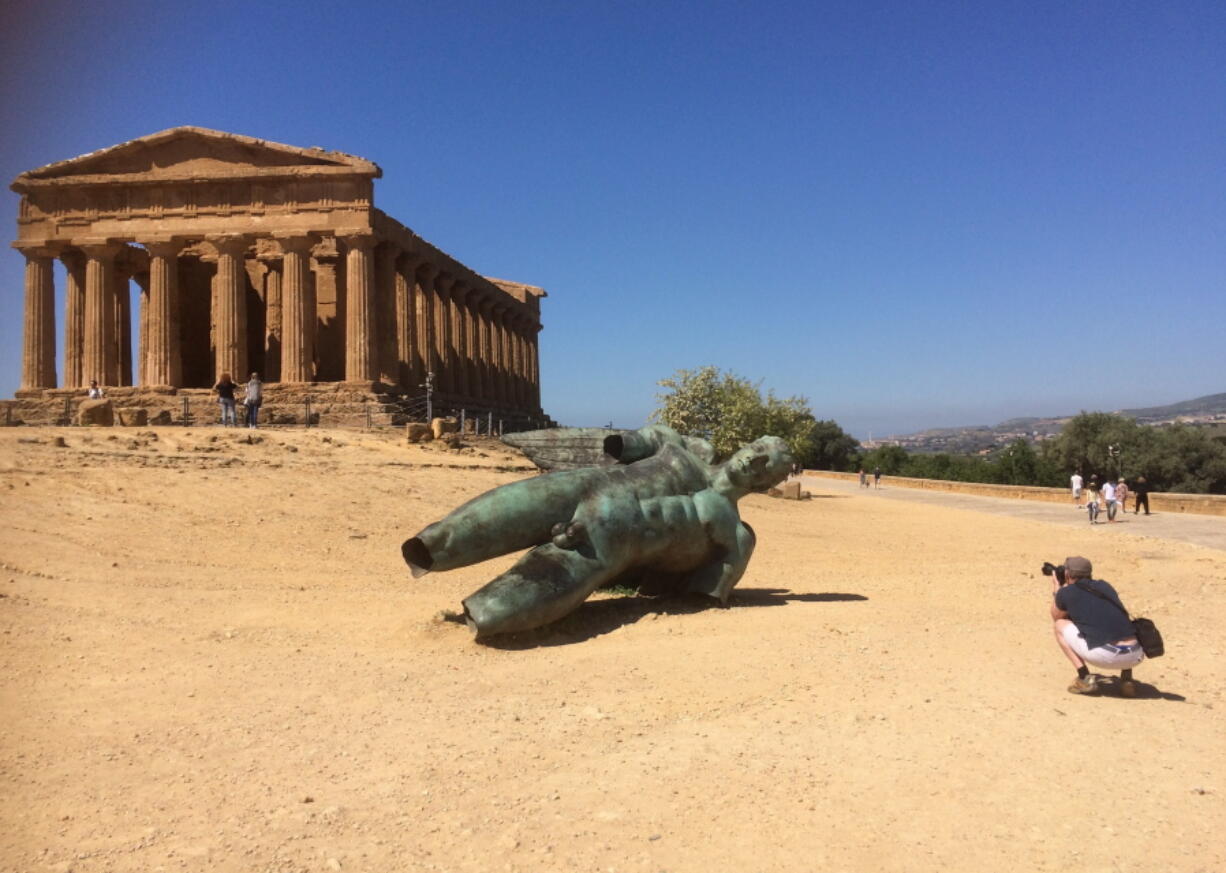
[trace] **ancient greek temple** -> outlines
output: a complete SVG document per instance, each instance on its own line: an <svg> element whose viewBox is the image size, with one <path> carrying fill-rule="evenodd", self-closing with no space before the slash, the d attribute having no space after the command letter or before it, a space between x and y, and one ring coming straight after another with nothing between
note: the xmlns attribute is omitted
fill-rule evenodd
<svg viewBox="0 0 1226 873"><path fill-rule="evenodd" d="M374 182L383 172L371 161L339 152L294 147L197 127L178 127L20 174L10 186L21 195L16 247L25 257L25 320L21 398L46 398L99 381L112 394L172 395L211 387L224 372L240 382L259 371L275 401L277 386L339 385L353 392L409 396L422 393L428 377L439 404L530 416L541 415L538 354L541 288L479 275L374 206ZM64 288L56 289L54 260L63 263ZM63 331L56 324L57 294L62 294Z"/></svg>

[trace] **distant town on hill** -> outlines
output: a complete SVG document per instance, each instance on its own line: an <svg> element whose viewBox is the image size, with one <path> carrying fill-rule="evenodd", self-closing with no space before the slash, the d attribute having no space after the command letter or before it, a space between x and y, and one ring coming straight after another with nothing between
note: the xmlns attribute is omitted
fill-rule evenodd
<svg viewBox="0 0 1226 873"><path fill-rule="evenodd" d="M1040 442L1058 434L1072 415L1057 417L1026 417L1010 419L993 426L973 426L931 429L905 435L899 435L863 442L864 447L871 449L881 445L897 445L914 452L942 452L962 454L985 454L997 447L1022 439L1032 442ZM1168 426L1177 422L1226 429L1226 393L1219 393L1158 407L1115 410L1115 414L1135 419L1139 423L1154 426Z"/></svg>

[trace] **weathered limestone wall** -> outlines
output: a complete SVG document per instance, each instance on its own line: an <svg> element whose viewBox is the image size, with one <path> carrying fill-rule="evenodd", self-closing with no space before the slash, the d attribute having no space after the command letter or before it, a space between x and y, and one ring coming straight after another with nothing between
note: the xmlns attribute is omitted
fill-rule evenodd
<svg viewBox="0 0 1226 873"><path fill-rule="evenodd" d="M1069 489L959 482L890 476L883 476L882 481L892 487L903 487L966 494L1067 504L1072 500ZM1186 513L1220 516L1226 516L1226 495L1204 495L1150 492L1150 509L1155 512ZM851 481L858 481L858 473L805 470L806 475Z"/></svg>

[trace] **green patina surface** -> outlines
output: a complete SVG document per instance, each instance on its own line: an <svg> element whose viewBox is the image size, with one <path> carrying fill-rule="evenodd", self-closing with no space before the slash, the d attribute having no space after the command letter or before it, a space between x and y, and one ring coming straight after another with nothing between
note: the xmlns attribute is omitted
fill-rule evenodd
<svg viewBox="0 0 1226 873"><path fill-rule="evenodd" d="M659 425L628 432L604 431L603 446L612 464L564 470L495 488L465 504L403 543L402 552L414 575L458 568L523 549L529 550L514 566L463 601L467 622L479 637L537 628L565 616L599 587L629 577L651 580L672 590L700 592L724 602L744 572L754 547L754 532L740 520L736 501L749 492L764 491L786 477L792 460L782 439L767 436L746 445L723 464L712 464L711 446ZM562 429L559 440L577 436Z"/></svg>

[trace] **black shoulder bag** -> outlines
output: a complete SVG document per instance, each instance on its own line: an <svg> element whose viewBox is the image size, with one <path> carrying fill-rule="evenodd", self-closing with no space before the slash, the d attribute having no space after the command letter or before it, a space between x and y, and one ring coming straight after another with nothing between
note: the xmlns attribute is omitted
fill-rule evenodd
<svg viewBox="0 0 1226 873"><path fill-rule="evenodd" d="M1161 634L1153 621L1144 617L1132 618L1124 607L1117 601L1087 585L1083 585L1079 580L1072 583L1080 589L1108 602L1122 611L1132 624L1135 635L1147 658L1155 658L1164 655L1164 644Z"/></svg>

